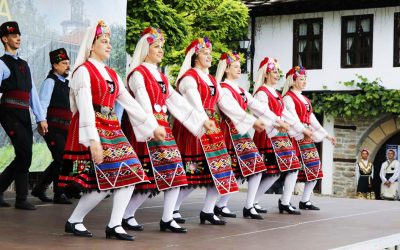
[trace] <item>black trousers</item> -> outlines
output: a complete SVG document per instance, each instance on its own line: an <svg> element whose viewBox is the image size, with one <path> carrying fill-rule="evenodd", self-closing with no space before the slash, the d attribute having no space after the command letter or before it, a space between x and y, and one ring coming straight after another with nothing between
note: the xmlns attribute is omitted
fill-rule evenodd
<svg viewBox="0 0 400 250"><path fill-rule="evenodd" d="M14 159L5 169L0 175L0 194L7 190L13 181L15 181L16 193L16 197L17 201L22 201L26 200L28 193L29 169L32 160L32 156L33 134L29 110L15 109L0 107L0 123L3 128L9 137L14 148L15 154L16 155Z"/></svg>
<svg viewBox="0 0 400 250"><path fill-rule="evenodd" d="M44 172L42 177L39 181L35 188L37 190L44 192L53 181L53 190L55 194L61 194L62 190L58 186L58 179L63 162L63 154L67 136L67 131L61 131L56 130L52 131L50 128L48 133L44 136L47 145L51 153L53 160Z"/></svg>

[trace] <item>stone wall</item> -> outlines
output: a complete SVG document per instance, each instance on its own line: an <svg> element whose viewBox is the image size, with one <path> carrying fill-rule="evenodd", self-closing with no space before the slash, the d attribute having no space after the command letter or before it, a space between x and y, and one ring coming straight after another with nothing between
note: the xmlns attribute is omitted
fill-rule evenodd
<svg viewBox="0 0 400 250"><path fill-rule="evenodd" d="M333 183L333 195L340 197L354 197L356 188L355 175L355 164L358 159L360 149L366 147L370 150L372 160L376 153L385 141L400 130L400 122L395 116L387 115L380 115L382 116L355 120L339 118L334 118L334 133L337 139L337 145L334 150Z"/></svg>

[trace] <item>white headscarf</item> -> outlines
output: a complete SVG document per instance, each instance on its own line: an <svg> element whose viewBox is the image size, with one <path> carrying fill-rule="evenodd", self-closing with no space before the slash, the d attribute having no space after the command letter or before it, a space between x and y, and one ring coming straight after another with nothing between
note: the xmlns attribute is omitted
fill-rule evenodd
<svg viewBox="0 0 400 250"><path fill-rule="evenodd" d="M175 86L177 86L178 82L183 75L191 68L192 68L191 63L192 57L195 53L195 48L191 48L186 55L183 64L181 66L180 70L176 79Z"/></svg>
<svg viewBox="0 0 400 250"><path fill-rule="evenodd" d="M80 46L77 57L75 61L74 67L72 72L73 72L81 65L85 62L86 62L90 55L91 48L93 44L93 41L95 37L96 30L98 23L96 23L96 24L92 26L87 28L83 39Z"/></svg>
<svg viewBox="0 0 400 250"><path fill-rule="evenodd" d="M267 70L271 70L267 67L270 65L278 69L279 69L279 65L276 59L267 57L266 57L261 61L260 66L260 67L257 74L257 78L255 82L253 90L253 94L255 94L259 87L264 83L265 79L265 72L266 74ZM272 64L274 65L271 65Z"/></svg>
<svg viewBox="0 0 400 250"><path fill-rule="evenodd" d="M142 34L144 33L146 34L142 35L137 44L130 64L129 71L127 75L131 72L137 67L144 62L145 59L148 54L150 45L151 44L157 40L158 41L164 42L164 37L161 31L158 29L151 27L149 27L144 30Z"/></svg>
<svg viewBox="0 0 400 250"><path fill-rule="evenodd" d="M149 47L150 47L149 43L147 42L147 38L151 35L147 34L140 38L137 44L130 64L129 71L127 75L131 72L138 66L143 63L149 51Z"/></svg>
<svg viewBox="0 0 400 250"><path fill-rule="evenodd" d="M267 64L264 65L260 68L258 69L257 76L253 89L253 95L257 92L258 88L263 84L265 79L264 79L265 77L264 72L266 72L267 66Z"/></svg>
<svg viewBox="0 0 400 250"><path fill-rule="evenodd" d="M289 91L292 86L294 86L295 81L293 79L293 75L288 75L290 76L287 76L282 92L282 96L283 96Z"/></svg>
<svg viewBox="0 0 400 250"><path fill-rule="evenodd" d="M221 59L219 62L216 73L215 77L218 84L221 83L223 77L226 69L227 68L227 64L226 59Z"/></svg>
<svg viewBox="0 0 400 250"><path fill-rule="evenodd" d="M209 45L210 50L212 48L212 44L211 43L207 37L203 37L205 38L197 38L191 42L191 44L187 47L186 51L186 55L183 63L178 74L178 76L176 79L175 85L177 86L178 81L179 81L184 74L191 68L192 68L191 63L193 55L197 52L198 52Z"/></svg>

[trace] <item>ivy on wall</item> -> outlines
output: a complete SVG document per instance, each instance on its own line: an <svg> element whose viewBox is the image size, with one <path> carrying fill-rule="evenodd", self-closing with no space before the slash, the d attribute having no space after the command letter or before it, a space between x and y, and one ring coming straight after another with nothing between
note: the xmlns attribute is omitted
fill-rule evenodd
<svg viewBox="0 0 400 250"><path fill-rule="evenodd" d="M323 113L330 116L347 118L362 117L376 116L379 114L387 113L400 114L400 90L388 90L379 84L380 80L378 79L371 82L366 78L359 75L357 75L357 79L347 82L340 83L346 86L355 87L359 89L354 91L330 92L315 92L310 95L309 96L313 105L314 112L319 114Z"/></svg>

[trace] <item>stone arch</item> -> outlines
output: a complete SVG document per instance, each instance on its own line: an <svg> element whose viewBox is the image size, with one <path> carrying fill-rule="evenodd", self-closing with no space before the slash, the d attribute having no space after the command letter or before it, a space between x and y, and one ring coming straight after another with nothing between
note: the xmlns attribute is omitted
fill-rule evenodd
<svg viewBox="0 0 400 250"><path fill-rule="evenodd" d="M378 151L383 144L386 140L400 131L400 117L391 114L387 114L380 117L365 131L361 137L357 146L357 152L364 148L368 148L370 151L370 155L372 159L374 159Z"/></svg>

